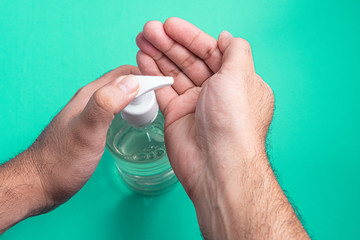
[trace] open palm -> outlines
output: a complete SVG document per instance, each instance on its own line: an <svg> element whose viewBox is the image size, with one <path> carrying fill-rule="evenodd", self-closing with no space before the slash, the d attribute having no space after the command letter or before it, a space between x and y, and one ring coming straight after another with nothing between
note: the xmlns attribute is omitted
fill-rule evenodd
<svg viewBox="0 0 360 240"><path fill-rule="evenodd" d="M191 194L198 182L204 180L202 176L205 165L201 158L203 147L199 138L201 138L199 128L202 128L205 120L201 116L201 112L206 112L203 108L206 96L201 93L206 86L208 81L221 67L222 54L215 39L184 20L177 18L170 18L164 24L158 21L153 21L149 22L144 26L144 30L137 36L137 44L140 49L137 55L137 60L140 71L145 75L160 75L173 76L175 80L173 86L157 90L157 98L160 108L164 115L165 119L165 140L170 161L177 176L184 186L186 191Z"/></svg>

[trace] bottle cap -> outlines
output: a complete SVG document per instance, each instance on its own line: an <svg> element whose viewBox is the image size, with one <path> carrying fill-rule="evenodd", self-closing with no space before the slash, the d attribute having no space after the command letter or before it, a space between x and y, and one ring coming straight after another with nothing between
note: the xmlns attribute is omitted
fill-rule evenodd
<svg viewBox="0 0 360 240"><path fill-rule="evenodd" d="M139 90L136 96L132 101L121 113L122 118L126 121L131 125L135 127L144 127L150 125L156 118L158 114L159 108L156 98L154 90L164 87L172 85L174 81L172 77L156 76L135 76L139 81Z"/></svg>

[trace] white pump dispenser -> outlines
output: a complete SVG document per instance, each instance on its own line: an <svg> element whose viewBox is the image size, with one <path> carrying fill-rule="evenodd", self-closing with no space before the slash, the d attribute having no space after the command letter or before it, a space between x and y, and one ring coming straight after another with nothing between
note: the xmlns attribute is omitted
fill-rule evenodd
<svg viewBox="0 0 360 240"><path fill-rule="evenodd" d="M171 86L174 81L172 77L154 76L135 76L139 81L139 89L138 93L131 103L124 109L121 113L122 118L130 124L135 127L144 127L150 125L156 118L158 114L159 108L157 103L155 94L154 90L167 86Z"/></svg>
<svg viewBox="0 0 360 240"><path fill-rule="evenodd" d="M135 76L139 81L139 92L133 100L121 113L115 116L109 128L106 139L106 146L114 158L117 167L120 175L126 184L136 192L147 195L157 195L169 191L177 183L177 179L172 169L166 153L164 134L164 118L157 103L154 90L163 87L172 85L174 81L172 77L146 76Z"/></svg>

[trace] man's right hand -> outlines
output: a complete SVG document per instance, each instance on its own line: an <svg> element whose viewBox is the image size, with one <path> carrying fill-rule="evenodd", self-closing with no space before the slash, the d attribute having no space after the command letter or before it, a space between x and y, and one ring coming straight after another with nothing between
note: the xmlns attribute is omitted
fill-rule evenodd
<svg viewBox="0 0 360 240"><path fill-rule="evenodd" d="M248 42L240 38L234 38L227 32L221 33L217 41L191 24L179 18L170 18L164 24L157 21L148 22L137 38L137 43L140 49L137 56L139 70L145 75L169 75L175 78L174 86L157 90L158 101L165 118L165 138L168 156L175 173L193 202L196 209L201 230L205 238L225 239L246 237L257 238L307 236L276 180L266 156L265 143L267 132L272 119L274 104L274 97L271 89L255 72L250 46ZM284 223L283 228L272 227ZM289 225L289 229L283 230ZM278 212L274 215L276 208Z"/></svg>

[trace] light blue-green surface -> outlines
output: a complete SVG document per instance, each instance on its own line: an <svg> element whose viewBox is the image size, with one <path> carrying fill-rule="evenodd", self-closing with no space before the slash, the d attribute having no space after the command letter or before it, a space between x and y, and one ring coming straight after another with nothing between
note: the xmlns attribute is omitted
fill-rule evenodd
<svg viewBox="0 0 360 240"><path fill-rule="evenodd" d="M135 37L146 21L156 19L163 20L171 16L181 17L195 24L215 37L225 28L234 35L243 37L251 43L257 71L274 90L276 101L276 108L271 134L271 160L279 173L281 185L286 189L301 213L307 228L314 239L359 239L360 157L359 153L360 93L360 1L265 0L201 1L178 0L168 1L122 1L108 0L100 1L0 0L0 124L1 130L0 159L5 161L28 147L50 120L66 103L77 89L95 79L105 72L122 64L136 64L135 57L136 52ZM129 191L119 181L115 166L107 151L94 175L81 191L68 202L51 213L25 220L4 234L4 239L201 239L193 206L180 185L168 194L154 198L144 198Z"/></svg>

